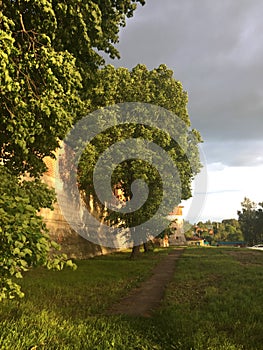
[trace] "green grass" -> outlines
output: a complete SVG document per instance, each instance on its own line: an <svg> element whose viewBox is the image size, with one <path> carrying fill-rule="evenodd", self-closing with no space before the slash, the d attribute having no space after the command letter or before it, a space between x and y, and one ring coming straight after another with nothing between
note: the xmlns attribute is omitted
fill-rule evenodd
<svg viewBox="0 0 263 350"><path fill-rule="evenodd" d="M105 313L109 306L148 276L153 267L168 251L162 249L155 253L150 253L134 261L128 259L129 253L119 253L78 262L78 267L76 271L67 270L55 272L38 269L32 271L26 275L22 282L26 298L14 301L6 301L0 305L0 350L47 349L97 349L101 350L112 349L170 350L174 349L187 350L259 350L263 348L262 324L263 324L262 300L263 280L263 252L241 249L219 248L188 248L178 262L173 281L168 286L165 298L160 309L150 318L119 316L109 316Z"/></svg>
<svg viewBox="0 0 263 350"><path fill-rule="evenodd" d="M167 291L165 301L159 315L164 325L168 323L165 333L167 341L163 349L182 349L215 350L231 349L258 350L263 349L263 334L262 330L263 322L263 252L252 252L246 249L209 248L201 249L188 249L178 264L177 272Z"/></svg>

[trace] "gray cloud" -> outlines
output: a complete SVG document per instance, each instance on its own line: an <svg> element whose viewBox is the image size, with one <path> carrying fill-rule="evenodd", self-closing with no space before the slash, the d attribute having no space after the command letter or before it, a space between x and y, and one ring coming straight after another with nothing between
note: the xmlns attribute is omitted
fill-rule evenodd
<svg viewBox="0 0 263 350"><path fill-rule="evenodd" d="M145 63L150 70L163 62L174 70L176 79L181 80L189 95L189 112L193 127L197 128L201 133L206 143L205 148L209 162L220 162L231 165L253 165L262 164L263 149L262 144L263 118L263 24L261 16L263 12L263 2L259 0L240 0L236 1L224 0L219 1L203 0L188 0L184 1L164 0L148 0L146 6L138 8L133 18L128 20L127 25L122 31L118 48L122 56L121 60L110 62L118 66L124 66L130 68L139 63Z"/></svg>
<svg viewBox="0 0 263 350"><path fill-rule="evenodd" d="M224 167L224 165L236 167L238 166L242 167L247 166L255 167L263 165L263 141L245 140L222 140L222 142L218 141L209 141L203 144L204 152L206 157L207 163L214 163L216 168Z"/></svg>

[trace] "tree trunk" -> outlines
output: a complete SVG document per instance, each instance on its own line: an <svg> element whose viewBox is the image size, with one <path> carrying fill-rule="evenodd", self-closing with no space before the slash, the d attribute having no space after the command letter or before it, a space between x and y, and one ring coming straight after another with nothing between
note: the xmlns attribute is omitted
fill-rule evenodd
<svg viewBox="0 0 263 350"><path fill-rule="evenodd" d="M130 258L131 259L135 259L140 253L140 245L136 246L133 246L132 251Z"/></svg>
<svg viewBox="0 0 263 350"><path fill-rule="evenodd" d="M150 251L148 242L144 242L146 243L143 243L144 251L146 253Z"/></svg>

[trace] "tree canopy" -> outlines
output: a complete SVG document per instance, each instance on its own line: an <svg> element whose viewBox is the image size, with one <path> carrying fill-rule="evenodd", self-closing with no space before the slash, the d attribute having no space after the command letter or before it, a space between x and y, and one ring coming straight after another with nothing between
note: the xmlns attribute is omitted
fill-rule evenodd
<svg viewBox="0 0 263 350"><path fill-rule="evenodd" d="M196 236L201 237L211 244L215 245L219 241L243 241L244 239L243 234L240 227L239 221L235 219L225 219L220 222L213 221L213 223L209 220L205 222L201 222L201 221L194 225L192 225L192 228L186 232L186 237L189 238Z"/></svg>
<svg viewBox="0 0 263 350"><path fill-rule="evenodd" d="M238 211L238 219L243 234L246 241L250 246L255 244L262 243L263 239L263 202L257 204L248 198L246 196L241 204L242 208L241 211Z"/></svg>
<svg viewBox="0 0 263 350"><path fill-rule="evenodd" d="M195 130L190 129L190 120L187 110L188 97L182 86L181 82L176 80L173 76L173 71L162 65L155 69L149 71L145 65L139 64L130 71L124 67L116 69L110 65L97 71L96 84L93 89L87 92L87 99L91 100L90 96L95 95L93 108L118 104L124 102L142 102L160 106L173 113L176 118L172 117L165 121L161 128L150 127L147 123L147 113L144 122L138 125L131 122L109 128L92 139L82 155L79 165L79 188L84 191L88 204L91 195L95 200L97 205L103 212L104 204L99 201L92 185L94 167L101 153L113 144L128 138L141 139L152 141L163 149L173 161L179 172L180 183L174 178L169 179L170 190L180 190L180 195L176 198L170 198L170 210L182 200L191 197L191 182L196 174L200 171L201 164L199 159L198 144L201 140L200 134ZM131 184L136 180L141 179L147 183L149 190L149 195L145 204L138 210L132 214L119 215L109 210L107 218L114 223L122 221L123 225L127 227L135 226L151 217L156 211L162 199L163 183L159 173L147 162L132 158L131 150L131 158L119 164L112 174L112 188L118 186L122 191L126 201L132 198ZM185 150L165 130L177 129L178 137L185 146ZM180 127L178 120L182 121L187 128L183 131ZM160 158L160 163L165 168L166 164L164 160ZM101 186L103 186L104 177L102 175Z"/></svg>
<svg viewBox="0 0 263 350"><path fill-rule="evenodd" d="M39 179L46 169L43 159L47 156L51 156L74 122L82 117L90 108L90 103L83 95L94 83L94 74L104 61L100 53L101 50L112 58L120 56L114 45L118 40L120 26L124 26L126 18L132 16L137 4L144 4L144 0L103 0L99 1L85 0L69 0L65 1L47 0L0 0L0 111L1 115L0 132L1 183L0 190L1 205L0 248L0 272L1 278L0 299L21 294L18 286L11 280L12 276L21 277L21 272L36 264L51 265L61 268L66 257L50 259L49 252L51 243L42 220L37 214L41 207L50 207L55 196Z"/></svg>
<svg viewBox="0 0 263 350"><path fill-rule="evenodd" d="M118 41L119 25L124 26L126 17L132 16L137 3L144 4L143 0L96 1L86 0L56 1L46 0L16 1L2 0L0 31L1 40L0 47L1 62L0 73L0 108L1 116L0 135L1 157L8 168L19 173L27 171L35 176L41 174L44 169L43 157L52 155L52 151L58 147L58 140L63 138L74 121L82 116L84 112L83 108L82 93L87 90L94 79L93 75L96 70L104 61L99 51L107 52L112 58L120 56L113 45Z"/></svg>

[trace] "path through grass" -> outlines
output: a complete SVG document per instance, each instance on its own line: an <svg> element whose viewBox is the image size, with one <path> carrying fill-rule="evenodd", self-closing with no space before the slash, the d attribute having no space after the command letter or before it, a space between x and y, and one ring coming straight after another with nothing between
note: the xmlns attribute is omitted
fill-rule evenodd
<svg viewBox="0 0 263 350"><path fill-rule="evenodd" d="M61 272L53 272L37 269L28 274L23 282L26 298L18 301L11 301L0 304L0 350L45 349L50 350L69 349L88 349L97 350L117 349L166 350L170 349L191 350L261 350L263 343L262 327L263 323L262 301L263 279L263 252L240 249L209 248L188 248L178 262L174 278L166 292L166 296L161 308L150 318L119 316L106 316L104 313L111 303L115 301L148 276L155 263L168 251L162 251L139 258L138 261L129 261L127 252L80 262L77 271L66 270Z"/></svg>

